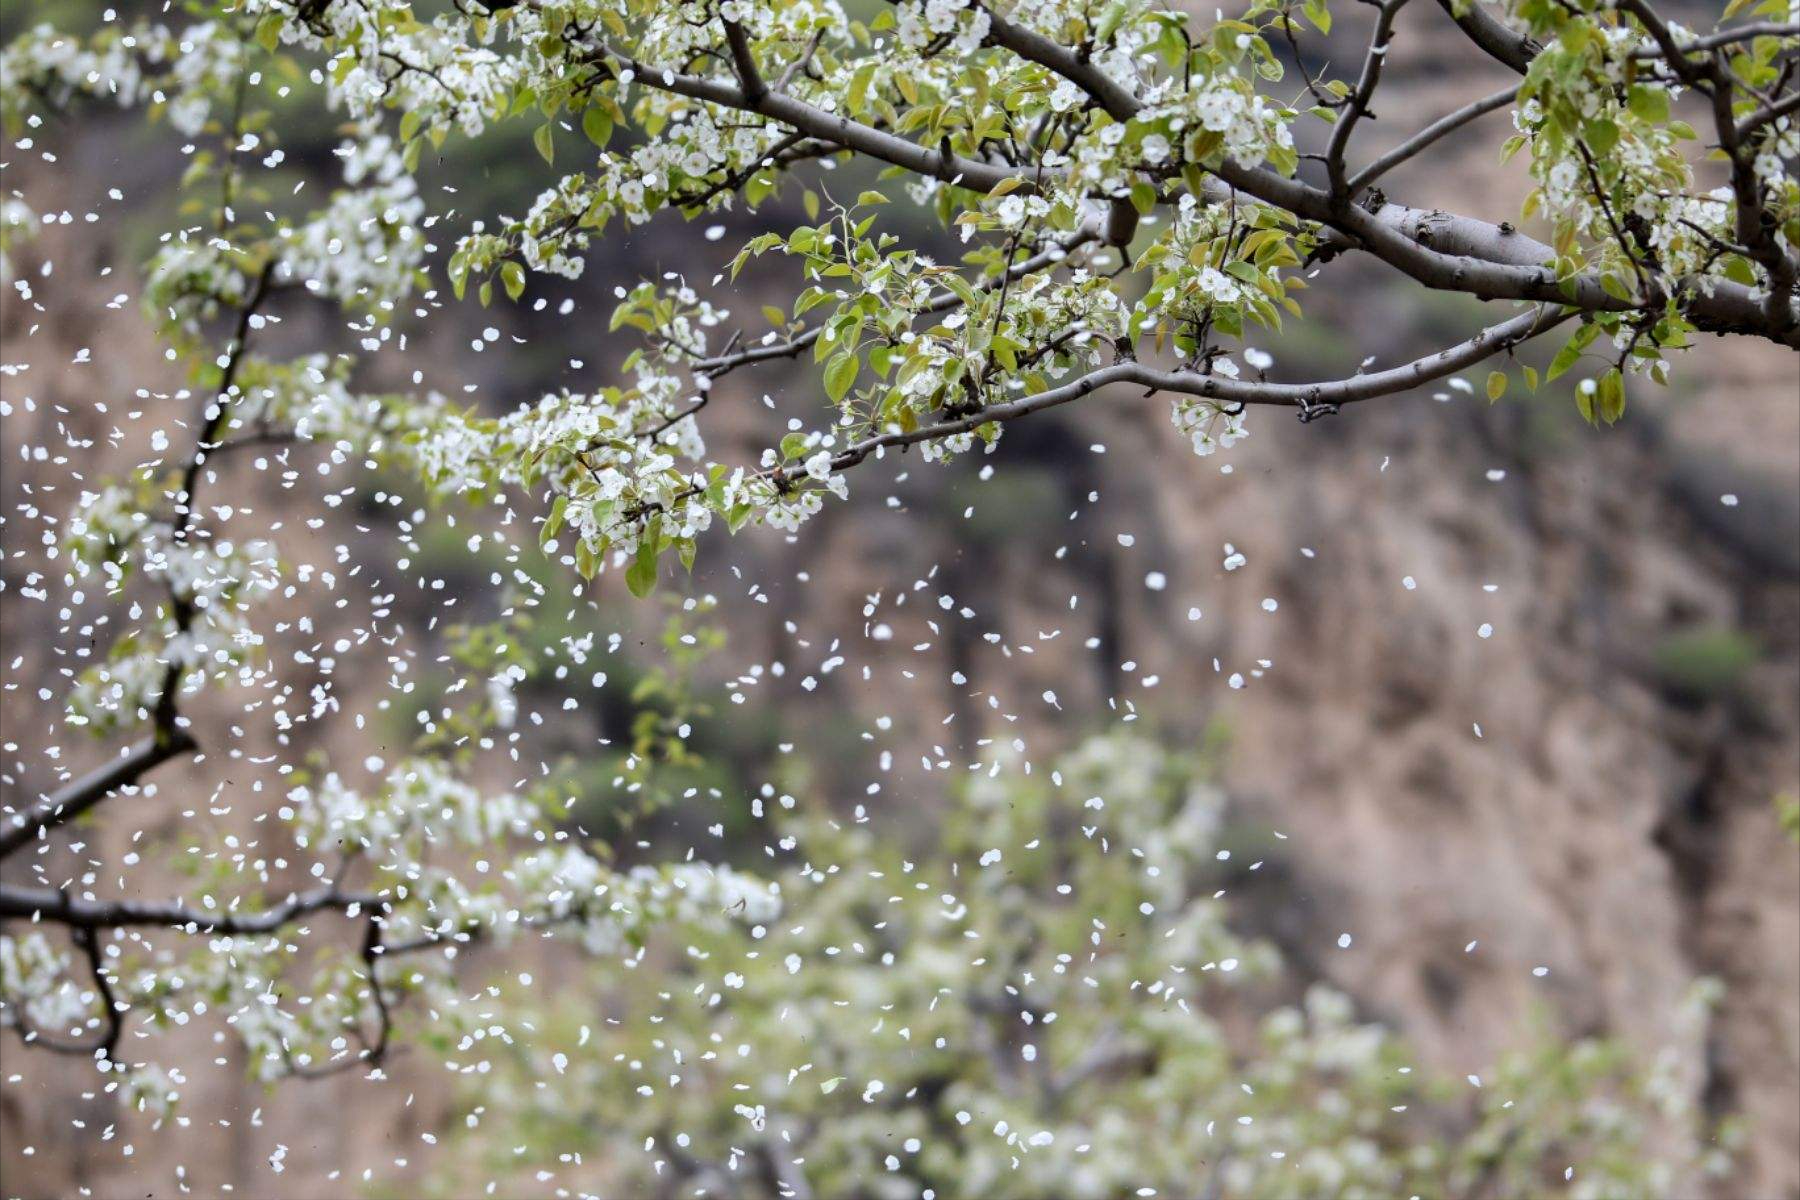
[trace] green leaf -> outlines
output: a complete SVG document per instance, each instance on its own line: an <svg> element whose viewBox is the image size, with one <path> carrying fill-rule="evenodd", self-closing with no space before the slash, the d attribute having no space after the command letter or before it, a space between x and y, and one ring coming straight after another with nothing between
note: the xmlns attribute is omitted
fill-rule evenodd
<svg viewBox="0 0 1800 1200"><path fill-rule="evenodd" d="M849 390L857 376L859 369L859 359L853 354L840 353L832 357L825 370L824 381L827 394L834 403L838 403Z"/></svg>
<svg viewBox="0 0 1800 1200"><path fill-rule="evenodd" d="M1154 211L1156 203L1156 190L1150 183L1140 180L1133 184L1131 190L1131 200L1134 206L1140 214L1147 215Z"/></svg>
<svg viewBox="0 0 1800 1200"><path fill-rule="evenodd" d="M582 120L583 132L595 146L603 148L608 144L613 131L613 123L610 115L602 104L591 104L584 112Z"/></svg>
<svg viewBox="0 0 1800 1200"><path fill-rule="evenodd" d="M1009 372L1017 370L1017 354L1018 345L1003 335L993 337L988 349L995 359Z"/></svg>
<svg viewBox="0 0 1800 1200"><path fill-rule="evenodd" d="M1572 340L1563 346L1553 358L1547 369L1546 378L1553 381L1570 369L1579 358L1581 350Z"/></svg>
<svg viewBox="0 0 1800 1200"><path fill-rule="evenodd" d="M1596 421L1594 405L1594 395L1587 388L1578 386L1575 395L1578 411L1586 422L1590 425L1595 425Z"/></svg>
<svg viewBox="0 0 1800 1200"><path fill-rule="evenodd" d="M1224 269L1225 273L1245 283L1255 286L1259 285L1266 277L1252 265L1240 259L1235 259L1225 264Z"/></svg>
<svg viewBox="0 0 1800 1200"><path fill-rule="evenodd" d="M1602 376L1598 382L1595 410L1598 416L1609 425L1615 424L1624 414L1626 399L1622 373L1615 367Z"/></svg>
<svg viewBox="0 0 1800 1200"><path fill-rule="evenodd" d="M554 148L552 126L547 123L538 127L533 136L533 143L547 164L554 164Z"/></svg>
<svg viewBox="0 0 1800 1200"><path fill-rule="evenodd" d="M1508 384L1508 378L1504 372L1499 370L1495 370L1489 373L1486 383L1486 394L1489 401L1493 402L1498 400L1505 394Z"/></svg>
<svg viewBox="0 0 1800 1200"><path fill-rule="evenodd" d="M509 298L515 302L519 299L526 287L526 272L518 261L509 260L501 264L500 273L504 288Z"/></svg>
<svg viewBox="0 0 1800 1200"><path fill-rule="evenodd" d="M541 536L541 542L547 542L555 537L563 523L569 498L567 494L559 494L556 499L544 524Z"/></svg>
<svg viewBox="0 0 1800 1200"><path fill-rule="evenodd" d="M1094 40L1101 44L1107 43L1123 22L1133 6L1120 0L1115 0L1102 13L1094 29Z"/></svg>
<svg viewBox="0 0 1800 1200"><path fill-rule="evenodd" d="M1587 122L1586 133L1591 149L1598 155L1602 157L1609 155L1618 143L1620 133L1617 125L1610 120L1601 119Z"/></svg>
<svg viewBox="0 0 1800 1200"><path fill-rule="evenodd" d="M1599 333L1599 326L1591 324L1583 324L1553 358L1545 377L1547 381L1553 381L1572 367L1586 348Z"/></svg>
<svg viewBox="0 0 1800 1200"><path fill-rule="evenodd" d="M654 590L657 580L657 553L655 547L655 527L647 530L626 573L627 586L633 596L643 598Z"/></svg>

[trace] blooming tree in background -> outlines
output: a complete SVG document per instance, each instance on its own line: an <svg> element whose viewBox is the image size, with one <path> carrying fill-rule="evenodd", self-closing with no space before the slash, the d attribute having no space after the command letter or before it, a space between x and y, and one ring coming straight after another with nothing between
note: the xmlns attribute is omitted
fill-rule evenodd
<svg viewBox="0 0 1800 1200"><path fill-rule="evenodd" d="M157 235L140 281L143 308L186 381L179 439L157 432L134 472L89 480L56 522L53 574L30 582L94 648L55 699L60 723L110 747L102 765L0 811L0 1012L28 1043L86 1057L145 1104L167 1104L180 1086L130 1050L134 1032L223 1013L262 1076L382 1069L400 1006L422 992L434 1022L481 1026L483 1005L459 997L451 967L466 942L550 933L629 959L657 925L723 938L774 919L782 889L714 865L621 868L564 816L553 785L485 793L463 772L476 750L520 755L513 686L533 665L493 631L466 630L459 681L379 787L354 787L340 764L286 764L280 796L210 798L274 818L257 847L192 835L190 898L157 903L119 895L109 871L67 866L86 816L154 788L153 772L173 760L229 761L232 730L196 727L186 708L201 689L230 689L282 732L335 705L328 688L297 692L264 654L278 609L307 635L329 623L330 580L283 564L280 528L252 526L214 486L226 462L309 444L332 473L374 468L448 501L485 505L582 578L617 572L641 596L715 524L793 529L845 489L851 467L915 446L928 461L992 450L1007 423L1061 404L1159 393L1199 454L1231 447L1253 404L1289 408L1306 422L1494 360L1487 395L1579 374L1574 398L1589 421L1617 421L1631 380L1659 382L1700 333L1800 345L1799 22L1786 0L1726 4L1716 28L1681 28L1643 0L1438 1L1474 57L1504 62L1519 81L1370 156L1359 137L1392 57L1400 0L1375 3L1367 50L1346 77L1295 78L1281 56L1332 25L1328 4L1253 0L1239 16L1205 19L1150 2L899 2L849 10L830 0L545 0L424 7L387 0L247 0L180 5L155 21L112 17L81 39L46 25L18 35L0 61L9 155L57 157L46 122L108 103L143 109L181 134L189 209ZM538 274L573 276L609 234L672 210L693 217L761 204L785 188L801 192L807 221L751 237L710 284L649 280L621 295L610 330L641 341L610 385L488 414L427 391L373 392L358 385L357 356L404 350L408 330L446 304L521 300ZM1328 381L1285 381L1243 339L1304 318L1302 297L1358 258L1495 309L1494 323L1417 360ZM1495 152L1526 157L1535 187L1513 222L1458 215L1381 185L1502 110L1512 119ZM437 210L415 177L452 140L475 141L526 124L537 154L569 174L494 223ZM759 460L713 458L701 429L717 379L795 356L817 364L817 419L770 432ZM296 124L343 123L338 185L322 203L271 187ZM731 312L732 278L753 259L781 260L793 301L752 316ZM350 337L283 357L279 327L304 305L332 305ZM921 209L954 231L961 259L943 262L907 240ZM10 255L51 216L8 194L0 215ZM1542 375L1510 353L1550 334L1566 338ZM564 668L590 671L591 643L560 648ZM37 280L10 273L11 302L31 305ZM323 956L310 934L351 929ZM372 633L335 652L340 672Z"/></svg>
<svg viewBox="0 0 1800 1200"><path fill-rule="evenodd" d="M775 928L727 926L701 935L658 992L623 997L601 984L532 1012L540 1036L496 1049L496 1068L465 1100L470 1120L440 1168L441 1194L474 1176L516 1191L526 1173L554 1160L561 1185L594 1195L1103 1197L1139 1194L1178 1196L1641 1196L1678 1194L1729 1167L1736 1128L1715 1129L1682 1088L1676 1054L1638 1071L1616 1044L1595 1040L1523 1049L1480 1077L1473 1118L1458 1116L1457 1087L1418 1070L1404 1045L1381 1026L1357 1021L1349 998L1320 983L1295 996L1276 948L1232 929L1222 894L1265 867L1222 848L1247 842L1197 758L1172 754L1141 734L1092 737L1033 777L1008 769L971 778L952 817L921 845L895 846L862 812L832 821L780 795L767 802L774 833L806 851L781 877L784 910ZM1688 1010L1700 1017L1715 989L1701 985Z"/></svg>

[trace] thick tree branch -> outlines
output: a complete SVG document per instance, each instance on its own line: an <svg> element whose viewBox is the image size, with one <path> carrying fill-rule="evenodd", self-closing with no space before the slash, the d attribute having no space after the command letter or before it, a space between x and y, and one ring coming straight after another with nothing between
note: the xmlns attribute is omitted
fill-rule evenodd
<svg viewBox="0 0 1800 1200"><path fill-rule="evenodd" d="M733 64L745 100L753 109L770 92L756 64L746 33L738 22L724 19L723 23Z"/></svg>
<svg viewBox="0 0 1800 1200"><path fill-rule="evenodd" d="M1227 160L1217 173L1241 192L1338 231L1343 239L1328 239L1328 246L1365 250L1429 288L1471 294L1484 299L1510 299L1571 306L1590 312L1630 311L1636 306L1607 292L1597 274L1583 274L1559 281L1549 265L1557 257L1551 248L1509 227L1446 213L1387 203L1373 213L1359 206L1336 207L1326 192L1268 171L1247 169ZM1800 350L1800 330L1771 316L1745 286L1711 279L1680 297L1685 314L1701 329L1721 333L1756 334Z"/></svg>
<svg viewBox="0 0 1800 1200"><path fill-rule="evenodd" d="M1522 76L1542 48L1534 39L1511 28L1485 11L1479 0L1438 0L1440 6L1457 24L1475 45L1491 57Z"/></svg>
<svg viewBox="0 0 1800 1200"><path fill-rule="evenodd" d="M989 16L988 44L1002 47L1022 58L1039 64L1082 88L1096 105L1118 122L1129 121L1142 107L1129 90L1082 55L1027 28L1012 23L989 7L977 5ZM1111 200L1105 241L1122 249L1129 245L1138 227L1139 213L1128 198L1116 197Z"/></svg>
<svg viewBox="0 0 1800 1200"><path fill-rule="evenodd" d="M1127 121L1139 111L1139 102L1125 87L1074 50L1008 20L989 6L977 5L989 14L990 23L987 39L990 44L1001 46L1022 58L1037 63L1080 87L1115 121Z"/></svg>

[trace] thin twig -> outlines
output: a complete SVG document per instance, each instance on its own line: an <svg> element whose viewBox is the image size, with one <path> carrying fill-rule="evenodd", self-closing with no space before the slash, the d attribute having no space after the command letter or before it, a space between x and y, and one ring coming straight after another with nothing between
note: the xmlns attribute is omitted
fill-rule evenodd
<svg viewBox="0 0 1800 1200"><path fill-rule="evenodd" d="M1509 105L1517 98L1519 87L1513 86L1488 95L1461 108L1432 123L1352 176L1347 183L1348 190L1353 197L1389 171L1411 159L1439 140L1482 116Z"/></svg>

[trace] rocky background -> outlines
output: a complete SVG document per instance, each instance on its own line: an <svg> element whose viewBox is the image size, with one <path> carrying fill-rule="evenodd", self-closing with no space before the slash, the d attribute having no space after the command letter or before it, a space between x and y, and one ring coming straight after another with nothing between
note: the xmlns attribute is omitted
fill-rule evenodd
<svg viewBox="0 0 1800 1200"><path fill-rule="evenodd" d="M1223 457L1197 460L1169 425L1165 402L1115 392L1011 427L993 458L944 471L915 460L866 465L852 477L852 498L789 540L765 532L714 540L690 587L718 594L730 645L709 669L721 680L779 660L786 673L760 677L719 743L744 779L759 779L769 736L800 740L829 794L926 819L945 799L938 759L966 760L977 738L1020 739L1034 754L1128 713L1180 741L1224 744L1223 780L1246 829L1282 831L1233 889L1244 925L1277 940L1304 977L1328 979L1409 1036L1427 1061L1459 1075L1536 1030L1618 1033L1648 1054L1680 1037L1685 1082L1712 1112L1744 1115L1750 1140L1732 1196L1800 1197L1800 847L1778 827L1779 799L1800 793L1800 362L1772 347L1710 341L1681 358L1672 390L1638 387L1618 429L1589 430L1563 385L1493 404L1447 385L1308 425L1257 412L1248 441ZM4 476L5 762L9 803L46 786L39 687L57 688L56 605L24 600L44 529L20 506L68 507L71 463L29 460L28 447L64 445L63 426L101 438L84 473L123 467L142 450L107 451L104 433L140 407L157 423L185 416L131 393L175 386L132 305L113 311L174 188L178 160L135 117L94 114L71 126L57 166L19 162L3 181L45 208L110 215L50 230L16 265L40 278L41 311L6 292L3 361L32 367L0 381L11 407L0 440ZM0 1043L0 1166L7 1196L170 1194L178 1163L193 1194L269 1194L268 1155L286 1145L282 1196L357 1195L364 1172L401 1189L443 1102L431 1066L401 1059L390 1082L295 1082L270 1093L206 1062L226 1052L193 1036L189 1127L150 1135L94 1096L83 1067ZM410 336L428 381L498 408L599 378L624 351L602 333L614 284L673 269L704 283L756 214L736 213L716 246L676 220L603 243L575 295L576 313L449 306ZM1305 325L1263 341L1282 378L1319 377L1410 357L1484 323L1479 309L1378 278L1345 260L1318 279ZM1430 4L1406 13L1367 153L1503 82ZM1391 195L1501 220L1517 213L1522 176L1496 164L1503 114L1483 119L1440 160L1393 177ZM97 860L179 825L218 784L219 764L167 768L158 796L111 809L70 861ZM814 402L806 379L784 364L721 382L710 437L751 448L768 425L762 395L795 412ZM500 148L445 167L466 213L521 206L540 184L536 159ZM341 508L304 534L322 561L340 544L378 565L395 557L390 517ZM375 736L326 723L298 747L360 761ZM861 733L883 716L897 763L874 798ZM1697 1037L1677 1017L1700 977L1722 982L1724 999ZM323 345L346 336L333 317L297 309L280 336ZM300 503L247 471L220 486L268 506ZM441 573L473 610L487 603L485 572ZM748 319L782 281L749 275L734 304ZM442 595L401 592L417 631ZM346 712L383 686L340 678ZM1346 62L1359 34L1348 18L1329 49ZM616 601L618 626L648 631L645 613ZM105 191L123 183L135 211L107 205ZM479 354L470 345L491 324L502 342ZM326 168L327 129L310 156Z"/></svg>

